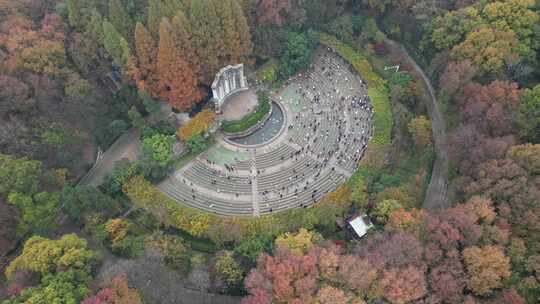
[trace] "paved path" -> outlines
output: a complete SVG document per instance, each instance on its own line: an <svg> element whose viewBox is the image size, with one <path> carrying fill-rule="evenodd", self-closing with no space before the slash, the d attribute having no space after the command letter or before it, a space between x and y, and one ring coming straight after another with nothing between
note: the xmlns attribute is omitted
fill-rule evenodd
<svg viewBox="0 0 540 304"><path fill-rule="evenodd" d="M114 169L115 162L125 159L132 161L136 160L141 154L141 150L139 138L140 134L136 128L132 128L120 136L106 151L98 162L79 182L79 185L89 185L97 187L102 184L106 175ZM156 122L166 117L171 111L170 106L164 103L162 103L160 111L147 118L147 121L152 122Z"/></svg>
<svg viewBox="0 0 540 304"><path fill-rule="evenodd" d="M114 167L114 163L123 159L128 159L129 161L133 161L137 159L141 152L139 140L139 133L137 129L133 128L117 139L109 149L104 153L102 158L97 165L93 168L89 172L79 183L81 185L89 185L97 187L102 184L107 173L109 173Z"/></svg>
<svg viewBox="0 0 540 304"><path fill-rule="evenodd" d="M393 47L391 48L400 52L422 78L428 93L426 97L426 105L431 122L432 130L435 143L436 157L434 164L430 181L423 206L425 209L432 210L449 207L450 203L448 199L448 172L449 162L446 129L446 124L439 108L435 93L430 81L421 68L408 53L406 49L401 45L394 41L386 38L385 42Z"/></svg>
<svg viewBox="0 0 540 304"><path fill-rule="evenodd" d="M255 162L255 154L253 149L250 149L251 165L252 188L252 196L253 212L253 216L258 217L260 216L260 205L258 192L257 169Z"/></svg>

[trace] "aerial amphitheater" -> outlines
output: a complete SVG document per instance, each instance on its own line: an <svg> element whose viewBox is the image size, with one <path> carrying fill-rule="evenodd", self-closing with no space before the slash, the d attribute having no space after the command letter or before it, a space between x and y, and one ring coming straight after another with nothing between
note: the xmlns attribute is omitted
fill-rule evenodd
<svg viewBox="0 0 540 304"><path fill-rule="evenodd" d="M214 130L217 143L159 184L159 189L176 201L201 210L227 216L258 216L282 211L293 208L307 208L345 182L355 171L372 135L373 108L368 97L366 84L348 63L330 48L321 47L316 51L309 69L290 78L280 89L270 90L262 85L248 83L242 64L225 67L218 72L212 85L214 107L218 118ZM222 127L229 121L237 121L253 113L262 103L267 103L268 111L249 129L238 132L229 132Z"/></svg>

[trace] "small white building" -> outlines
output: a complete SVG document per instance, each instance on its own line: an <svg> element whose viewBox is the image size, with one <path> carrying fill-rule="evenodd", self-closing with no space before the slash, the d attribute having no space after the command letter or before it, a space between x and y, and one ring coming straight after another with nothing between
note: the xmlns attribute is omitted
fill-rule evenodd
<svg viewBox="0 0 540 304"><path fill-rule="evenodd" d="M369 220L368 220L366 215L362 215L364 216L358 216L348 222L349 225L353 230L359 238L363 237L367 232L369 229L373 227L373 226Z"/></svg>

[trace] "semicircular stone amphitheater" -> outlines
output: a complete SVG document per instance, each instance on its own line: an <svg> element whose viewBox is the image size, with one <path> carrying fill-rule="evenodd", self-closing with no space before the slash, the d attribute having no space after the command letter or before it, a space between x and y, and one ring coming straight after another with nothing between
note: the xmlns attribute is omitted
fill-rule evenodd
<svg viewBox="0 0 540 304"><path fill-rule="evenodd" d="M307 208L326 194L333 191L354 172L371 136L373 111L367 96L367 88L360 78L341 57L329 50L320 48L315 54L313 62L306 74L299 74L290 80L284 88L273 94L272 98L283 110L285 118L281 133L265 144L250 147L239 145L224 139L219 133L216 145L176 172L158 186L169 197L189 206L217 214L231 216L246 216L273 213L293 208Z"/></svg>

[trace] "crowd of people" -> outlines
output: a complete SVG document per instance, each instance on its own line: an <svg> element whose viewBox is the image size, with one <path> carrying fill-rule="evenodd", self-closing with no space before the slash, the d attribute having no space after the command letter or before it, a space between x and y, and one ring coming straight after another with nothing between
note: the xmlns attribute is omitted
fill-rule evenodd
<svg viewBox="0 0 540 304"><path fill-rule="evenodd" d="M342 165L347 170L353 171L364 153L371 136L370 123L373 117L373 108L370 104L366 86L362 80L348 70L344 63L337 60L335 55L328 51L319 56L316 62L312 65L312 69L309 73L299 76L296 80L297 85L296 94L301 97L302 110L297 113L294 120L289 126L289 130L301 134L300 138L291 136L290 141L307 148L310 154L325 163L335 156L338 165Z"/></svg>

